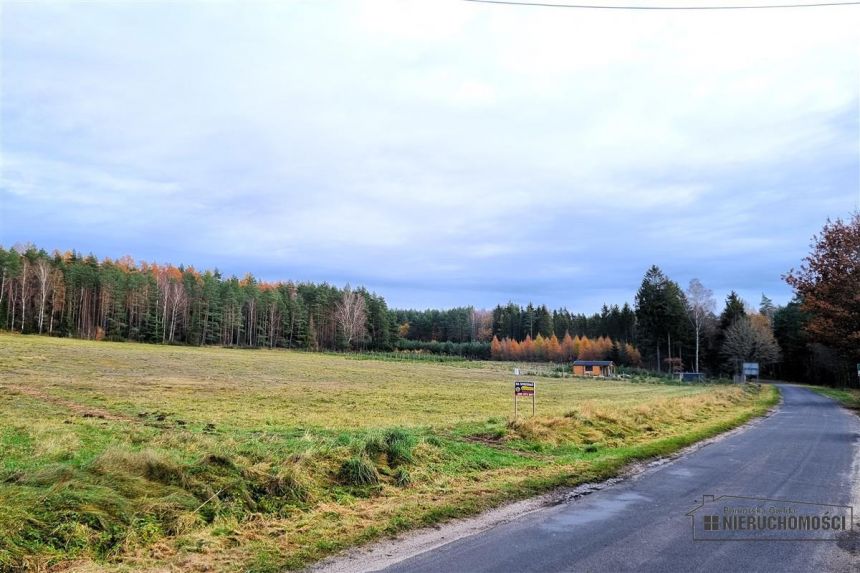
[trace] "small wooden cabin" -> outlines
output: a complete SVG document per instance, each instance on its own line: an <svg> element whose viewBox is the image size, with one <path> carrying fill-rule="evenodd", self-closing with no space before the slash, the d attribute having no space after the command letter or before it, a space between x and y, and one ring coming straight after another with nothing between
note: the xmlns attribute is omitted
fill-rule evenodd
<svg viewBox="0 0 860 573"><path fill-rule="evenodd" d="M575 360L572 365L573 375L578 376L609 377L615 376L615 365L613 361L583 360Z"/></svg>

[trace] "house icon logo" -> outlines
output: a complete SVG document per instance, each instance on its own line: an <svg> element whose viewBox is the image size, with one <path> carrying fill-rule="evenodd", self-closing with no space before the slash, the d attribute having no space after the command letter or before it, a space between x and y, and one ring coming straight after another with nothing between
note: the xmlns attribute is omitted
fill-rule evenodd
<svg viewBox="0 0 860 573"><path fill-rule="evenodd" d="M703 515L704 529L706 531L713 531L719 529L719 515Z"/></svg>
<svg viewBox="0 0 860 573"><path fill-rule="evenodd" d="M691 518L693 539L697 541L773 541L777 540L814 541L836 540L855 530L853 508L848 506L800 501L738 496L725 496L703 495L699 504L686 514Z"/></svg>

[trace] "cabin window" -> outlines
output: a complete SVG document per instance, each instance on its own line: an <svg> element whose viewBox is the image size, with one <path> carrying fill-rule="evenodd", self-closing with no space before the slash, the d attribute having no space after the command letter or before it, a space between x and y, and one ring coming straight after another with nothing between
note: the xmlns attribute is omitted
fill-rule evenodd
<svg viewBox="0 0 860 573"><path fill-rule="evenodd" d="M593 366L591 365L586 365L585 367L585 371L590 373L593 372Z"/></svg>

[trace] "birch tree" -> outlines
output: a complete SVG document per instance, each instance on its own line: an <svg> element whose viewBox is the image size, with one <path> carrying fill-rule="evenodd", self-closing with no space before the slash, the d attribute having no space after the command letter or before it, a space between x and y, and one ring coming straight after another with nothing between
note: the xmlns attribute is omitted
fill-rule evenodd
<svg viewBox="0 0 860 573"><path fill-rule="evenodd" d="M34 266L34 271L39 287L39 304L38 331L40 335L43 330L46 303L51 284L51 275L52 268L50 262L43 258L39 258Z"/></svg>
<svg viewBox="0 0 860 573"><path fill-rule="evenodd" d="M20 292L21 308L21 316L20 329L22 333L25 327L27 298L28 298L30 290L29 286L30 280L29 272L30 270L30 261L26 256L22 256L21 259Z"/></svg>
<svg viewBox="0 0 860 573"><path fill-rule="evenodd" d="M699 362L701 331L704 324L709 315L714 312L716 303L711 290L706 288L696 277L690 281L686 294L688 309L688 316L693 326L695 333L695 371L699 372Z"/></svg>
<svg viewBox="0 0 860 573"><path fill-rule="evenodd" d="M366 302L362 293L351 289L348 284L344 290L341 299L337 304L335 308L335 318L344 336L347 346L351 346L353 341L363 338L366 327Z"/></svg>
<svg viewBox="0 0 860 573"><path fill-rule="evenodd" d="M187 300L187 296L183 284L177 281L170 281L168 288L168 293L165 300L170 300L170 317L169 342L172 343L175 341L175 334L177 323L177 319L186 306Z"/></svg>
<svg viewBox="0 0 860 573"><path fill-rule="evenodd" d="M51 276L51 303L49 325L48 330L49 334L53 333L54 323L54 319L55 313L62 317L62 311L65 304L65 285L63 273L58 269L53 269Z"/></svg>

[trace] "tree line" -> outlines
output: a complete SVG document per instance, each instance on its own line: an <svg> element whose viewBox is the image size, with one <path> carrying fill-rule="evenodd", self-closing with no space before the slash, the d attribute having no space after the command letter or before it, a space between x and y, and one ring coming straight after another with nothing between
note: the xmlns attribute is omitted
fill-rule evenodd
<svg viewBox="0 0 860 573"><path fill-rule="evenodd" d="M130 257L102 260L72 251L48 253L29 244L6 250L0 247L0 311L6 330L83 338L181 344L338 350L406 350L457 355L469 358L511 360L566 360L586 356L628 364L649 363L657 370L691 368L682 358L691 347L703 344L705 369L713 372L731 370L731 364L718 358L735 360L744 352L732 350L749 333L734 322L749 313L733 293L719 322L707 311L693 330L688 319L698 303L691 291L684 293L655 266L647 272L636 299L636 307L611 305L592 315L572 313L565 308L550 311L545 305L500 305L491 311L465 307L442 310L389 310L384 298L363 288L337 287L328 284L260 281L251 275L223 277L217 269L198 272L195 268L133 261ZM744 357L772 364L777 355L764 353L768 345L757 343L756 350ZM773 316L750 318L752 333L764 332ZM647 349L644 358L636 346Z"/></svg>
<svg viewBox="0 0 860 573"><path fill-rule="evenodd" d="M648 367L655 369L673 369L688 368L716 373L736 373L743 362L759 362L767 375L777 378L819 384L860 387L860 231L860 213L856 212L846 220L827 221L819 234L813 237L810 251L797 269L791 269L782 277L794 290L794 299L784 306L777 306L764 294L757 308L743 301L733 292L729 294L719 315L715 314L716 304L712 292L694 278L684 290L655 266L647 270L636 296L636 342Z"/></svg>
<svg viewBox="0 0 860 573"><path fill-rule="evenodd" d="M190 267L135 262L129 258L97 260L93 255L83 256L73 251L49 254L30 245L6 250L0 247L0 315L6 330L83 338L200 345L211 344L231 346L304 348L314 350L358 347L389 350L397 336L384 298L364 289L338 288L328 284L259 281L250 274L242 278L222 276L217 270L200 272Z"/></svg>
<svg viewBox="0 0 860 573"><path fill-rule="evenodd" d="M491 311L469 307L461 307L444 310L394 310L396 320L401 338L422 341L445 340L457 343L478 341L487 342L494 337L522 342L528 337L534 339L538 336L548 338L554 335L560 340L566 335L594 338L605 337L620 341L631 342L635 339L635 312L628 304L603 306L600 312L589 315L572 313L565 308L551 310L545 305L536 306L530 303L524 307L511 302L504 305L498 305Z"/></svg>
<svg viewBox="0 0 860 573"><path fill-rule="evenodd" d="M568 331L561 340L554 334L545 339L540 333L533 340L529 334L521 343L515 339L493 337L491 344L491 357L496 360L531 361L569 362L575 360L611 360L618 364L628 366L640 366L642 357L639 352L632 344L613 340L604 336L594 339L583 336L572 337Z"/></svg>
<svg viewBox="0 0 860 573"><path fill-rule="evenodd" d="M774 315L778 310L769 298L763 295L758 310L746 303L733 291L727 297L722 311L716 315L716 301L711 290L694 278L685 289L665 275L659 267L653 265L645 274L635 297L636 338L646 366L655 370L677 372L686 370L714 375L739 375L743 362L758 362L767 374L773 374L780 360L781 351L773 330Z"/></svg>
<svg viewBox="0 0 860 573"><path fill-rule="evenodd" d="M573 314L565 309L550 311L544 306L502 305L491 311L469 307L421 310L389 309L384 298L363 288L339 288L326 283L264 282L250 275L225 277L217 270L198 271L194 267L133 261L130 257L100 259L73 251L49 253L32 245L17 245L9 250L0 247L0 322L6 330L101 340L200 345L339 350L410 350L485 359L494 358L490 341L495 337L530 346L552 340L610 337L632 345L635 318L629 305L607 307L591 316ZM523 356L542 356L543 352L524 351Z"/></svg>
<svg viewBox="0 0 860 573"><path fill-rule="evenodd" d="M384 298L363 288L337 287L324 283L260 281L251 275L223 277L219 271L132 261L129 257L100 260L71 251L48 253L31 245L0 248L0 325L7 330L83 338L183 344L338 350L404 350L507 360L563 360L592 355L662 371L701 371L713 375L738 373L742 362L758 362L769 376L825 384L858 385L856 366L860 361L860 213L847 220L828 221L799 268L790 270L783 278L795 289L795 299L779 307L764 295L756 308L731 291L718 314L713 292L695 278L684 289L655 265L646 270L633 304L605 306L590 316L540 305L501 304L490 310L461 307L445 310L389 310Z"/></svg>

